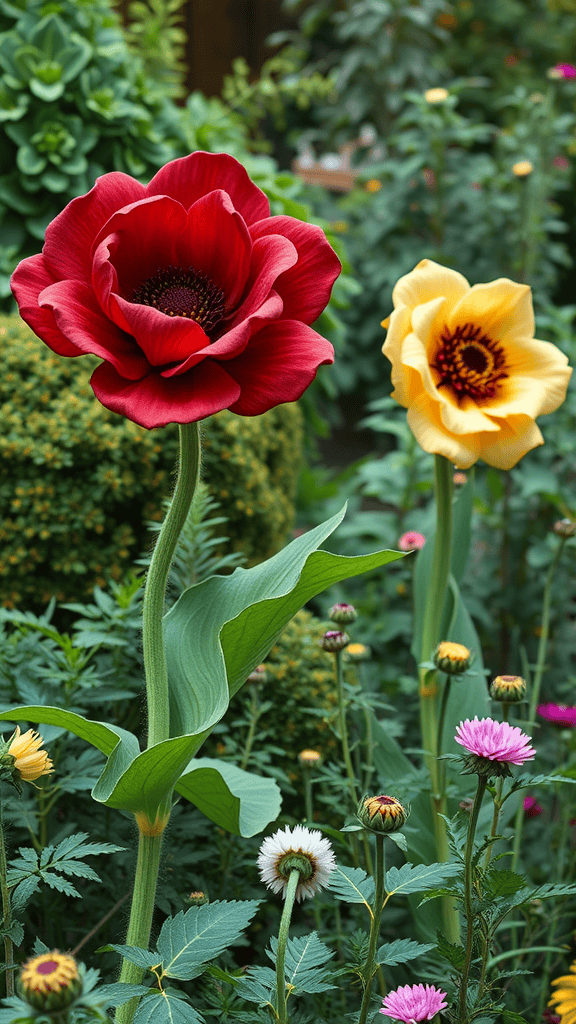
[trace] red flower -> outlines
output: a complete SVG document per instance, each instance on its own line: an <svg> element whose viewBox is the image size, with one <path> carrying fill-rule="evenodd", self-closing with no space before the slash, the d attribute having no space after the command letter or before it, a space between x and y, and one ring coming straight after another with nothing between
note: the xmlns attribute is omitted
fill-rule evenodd
<svg viewBox="0 0 576 1024"><path fill-rule="evenodd" d="M341 265L320 228L286 216L271 216L267 197L250 179L242 165L229 155L196 152L164 166L146 187L121 171L102 175L88 194L72 200L48 227L42 254L23 260L12 275L12 288L24 320L55 352L68 357L92 352L103 360L91 376L92 389L102 404L149 429L172 422L193 422L225 408L242 415L257 415L277 405L298 399L314 378L319 364L333 362L333 346L310 327L326 306Z"/></svg>

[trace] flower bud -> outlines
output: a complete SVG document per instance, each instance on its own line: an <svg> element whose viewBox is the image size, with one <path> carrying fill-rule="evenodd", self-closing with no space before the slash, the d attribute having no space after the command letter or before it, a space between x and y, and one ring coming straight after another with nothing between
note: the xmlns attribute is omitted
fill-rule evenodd
<svg viewBox="0 0 576 1024"><path fill-rule="evenodd" d="M248 676L246 681L253 684L262 684L267 682L267 673L265 665L262 664L255 667L252 672Z"/></svg>
<svg viewBox="0 0 576 1024"><path fill-rule="evenodd" d="M526 692L526 682L522 677L516 676L499 676L494 679L490 685L490 696L493 700L506 703L517 703L524 699Z"/></svg>
<svg viewBox="0 0 576 1024"><path fill-rule="evenodd" d="M401 536L398 542L399 549L405 552L419 550L424 546L426 539L422 534L416 531L408 531Z"/></svg>
<svg viewBox="0 0 576 1024"><path fill-rule="evenodd" d="M576 522L567 518L556 521L553 527L553 531L556 535L566 539L576 536Z"/></svg>
<svg viewBox="0 0 576 1024"><path fill-rule="evenodd" d="M322 760L321 754L318 751L310 749L304 749L299 753L298 758L299 764L304 768L317 767L321 764Z"/></svg>
<svg viewBox="0 0 576 1024"><path fill-rule="evenodd" d="M76 961L70 956L61 954L57 949L32 958L23 964L18 984L21 996L30 1006L48 1013L67 1007L80 996L83 986Z"/></svg>
<svg viewBox="0 0 576 1024"><path fill-rule="evenodd" d="M345 632L333 630L330 630L325 633L320 641L320 646L326 651L334 653L342 651L349 643L349 637Z"/></svg>
<svg viewBox="0 0 576 1024"><path fill-rule="evenodd" d="M357 618L357 612L353 605L346 603L337 603L330 609L328 618L339 625L345 625L356 620Z"/></svg>
<svg viewBox="0 0 576 1024"><path fill-rule="evenodd" d="M453 482L454 486L464 486L467 481L467 475L460 471L456 471L453 475Z"/></svg>
<svg viewBox="0 0 576 1024"><path fill-rule="evenodd" d="M360 643L350 643L346 649L345 654L346 661L359 662L366 661L371 659L372 653L370 649L367 645Z"/></svg>
<svg viewBox="0 0 576 1024"><path fill-rule="evenodd" d="M463 645L448 641L442 641L437 647L434 653L433 658L434 662L438 669L450 675L460 675L467 671L471 664L473 659L469 649Z"/></svg>
<svg viewBox="0 0 576 1024"><path fill-rule="evenodd" d="M377 833L394 833L403 827L408 817L408 813L396 798L385 795L365 796L360 802L357 813L357 817L363 826Z"/></svg>
<svg viewBox="0 0 576 1024"><path fill-rule="evenodd" d="M540 816L542 814L543 810L542 806L540 805L535 797L531 795L526 795L523 800L523 808L525 816L531 818Z"/></svg>
<svg viewBox="0 0 576 1024"><path fill-rule="evenodd" d="M465 812L469 814L471 813L474 805L474 800L470 798L465 798L459 802L459 807Z"/></svg>
<svg viewBox="0 0 576 1024"><path fill-rule="evenodd" d="M209 903L209 899L207 895L202 891L193 891L185 898L185 902L193 906L200 906L205 905Z"/></svg>

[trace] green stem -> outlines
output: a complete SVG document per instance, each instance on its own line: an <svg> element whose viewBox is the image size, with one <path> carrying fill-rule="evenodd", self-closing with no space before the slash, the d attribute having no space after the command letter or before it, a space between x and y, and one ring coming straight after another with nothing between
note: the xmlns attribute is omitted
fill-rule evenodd
<svg viewBox="0 0 576 1024"><path fill-rule="evenodd" d="M342 652L338 650L335 654L335 660L339 727L343 758L348 778L348 782L354 811L358 804L358 799L356 787L356 778L351 758L348 740L346 717L346 711L344 691L343 671Z"/></svg>
<svg viewBox="0 0 576 1024"><path fill-rule="evenodd" d="M7 864L1 799L0 802L0 886L2 905L3 928L8 928L11 923L11 911L10 896L7 881ZM13 944L12 940L8 935L4 935L4 940L6 971L6 996L14 996Z"/></svg>
<svg viewBox="0 0 576 1024"><path fill-rule="evenodd" d="M279 1024L287 1024L288 1019L286 993L285 974L285 955L291 918L297 887L300 880L300 871L296 868L292 868L288 880L284 898L284 906L279 930L277 950L276 970L277 1011Z"/></svg>
<svg viewBox="0 0 576 1024"><path fill-rule="evenodd" d="M197 422L179 425L180 437L180 457L178 477L172 501L157 539L147 576L143 608L143 652L147 694L148 726L148 748L169 738L169 710L168 685L162 622L168 574L182 527L186 520L197 484L200 459L199 429Z"/></svg>
<svg viewBox="0 0 576 1024"><path fill-rule="evenodd" d="M460 992L458 1024L467 1024L467 995L473 947L473 934L474 916L472 906L473 868L472 861L475 835L480 808L487 785L487 779L479 774L477 789L470 817L465 854L464 895L464 904L467 929L465 959L460 986Z"/></svg>
<svg viewBox="0 0 576 1024"><path fill-rule="evenodd" d="M162 835L154 836L147 836L140 834L139 840L138 855L132 900L130 919L125 943L147 949L150 936L162 842ZM140 984L144 973L143 969L124 959L119 982ZM130 1024L136 1009L138 1000L134 999L118 1008L116 1015L116 1024Z"/></svg>
<svg viewBox="0 0 576 1024"><path fill-rule="evenodd" d="M553 579L562 554L566 538L560 537L554 557L550 565L545 581L536 668L534 678L532 682L528 716L528 721L523 725L531 737L536 717L536 711L539 700L541 684L546 665L546 657L549 634ZM514 826L514 838L512 852L511 871L517 871L524 821L523 799L520 799L517 809Z"/></svg>
<svg viewBox="0 0 576 1024"><path fill-rule="evenodd" d="M383 908L385 891L384 887L385 869L384 836L377 833L375 837L376 843L375 884L375 893L368 950L364 973L364 990L358 1024L366 1024L367 1017L371 1001L372 987L372 980L375 973L375 965L376 949L380 931L380 924Z"/></svg>

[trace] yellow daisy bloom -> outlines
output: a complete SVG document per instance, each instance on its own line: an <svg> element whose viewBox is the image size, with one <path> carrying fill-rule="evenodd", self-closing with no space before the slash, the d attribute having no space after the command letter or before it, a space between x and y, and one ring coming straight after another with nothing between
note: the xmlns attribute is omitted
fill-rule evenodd
<svg viewBox="0 0 576 1024"><path fill-rule="evenodd" d="M43 739L38 733L31 729L22 734L20 728L17 726L13 737L8 746L8 753L15 758L14 765L22 780L31 782L43 775L51 773L53 769L53 763L46 752L39 749L43 743Z"/></svg>
<svg viewBox="0 0 576 1024"><path fill-rule="evenodd" d="M47 1012L67 1007L81 994L83 986L77 964L73 957L60 953L57 949L39 955L30 959L22 965L19 981L19 989L22 996L30 1005Z"/></svg>
<svg viewBox="0 0 576 1024"><path fill-rule="evenodd" d="M425 258L396 284L393 293L394 311L381 325L389 331L382 350L392 364L393 397L408 410L408 423L421 447L428 452L443 455L459 469L467 469L480 458L493 467L510 470L528 451L544 442L534 418L555 411L564 400L572 371L565 356L555 345L534 339L534 319L530 287L502 278L490 283L471 286L461 274Z"/></svg>
<svg viewBox="0 0 576 1024"><path fill-rule="evenodd" d="M559 986L556 991L551 997L548 1004L555 1007L555 1012L561 1017L561 1024L576 1024L576 962L569 967L570 974L565 976L560 977L552 981L552 985Z"/></svg>

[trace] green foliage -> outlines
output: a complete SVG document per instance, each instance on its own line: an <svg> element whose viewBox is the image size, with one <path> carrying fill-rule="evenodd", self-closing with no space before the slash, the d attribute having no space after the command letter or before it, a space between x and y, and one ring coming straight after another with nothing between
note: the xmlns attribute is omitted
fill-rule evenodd
<svg viewBox="0 0 576 1024"><path fill-rule="evenodd" d="M46 6L42 0L30 0L23 9L4 3L0 18L0 136L2 156L0 163L0 220L2 228L0 299L9 297L9 274L20 259L36 252L47 225L69 200L91 189L97 176L114 169L147 179L172 156L184 154L184 143L177 109L146 73L140 56L129 50L119 22L106 0L87 0L80 5L72 0L59 0Z"/></svg>
<svg viewBox="0 0 576 1024"><path fill-rule="evenodd" d="M330 971L323 966L335 955L318 937L315 931L308 935L288 939L285 956L285 978L291 994L310 993L314 994L327 991L335 987L330 981ZM271 950L268 954L271 960L275 963L278 944L278 939L274 937L271 941Z"/></svg>
<svg viewBox="0 0 576 1024"><path fill-rule="evenodd" d="M376 955L378 961L381 966L397 966L398 964L405 963L427 953L436 947L434 943L419 943L410 939L397 939L380 947Z"/></svg>
<svg viewBox="0 0 576 1024"><path fill-rule="evenodd" d="M13 908L18 911L22 910L34 892L38 890L42 882L68 896L80 898L81 894L65 876L80 877L100 881L96 872L83 861L85 857L105 853L113 853L123 849L115 845L104 843L87 843L88 833L76 833L63 840L55 847L51 845L44 847L40 855L36 850L29 848L19 848L19 857L10 859L7 878Z"/></svg>
<svg viewBox="0 0 576 1024"><path fill-rule="evenodd" d="M104 409L92 394L88 376L97 361L89 357L81 361L61 359L43 344L18 317L4 317L0 323L2 343L0 385L3 428L0 444L0 601L9 606L25 604L43 607L53 594L60 601L89 594L96 583L101 588L110 577L117 582L134 563L135 558L148 544L147 521L162 516L162 503L170 491L178 444L175 427L150 432ZM236 417L226 411L204 423L204 480L229 521L230 541L218 554L243 549L250 561L267 557L281 546L293 521L302 432L301 415L296 405L282 406L254 419Z"/></svg>
<svg viewBox="0 0 576 1024"><path fill-rule="evenodd" d="M128 24L125 30L128 44L137 58L142 61L145 73L153 80L161 85L164 92L171 97L180 97L185 94L184 81L186 73L185 53L186 33L182 27L184 0L131 0L128 6Z"/></svg>
<svg viewBox="0 0 576 1024"><path fill-rule="evenodd" d="M455 875L461 870L460 865L452 863L412 864L408 863L399 868L393 867L388 870L385 877L385 889L388 896L405 895L426 891L435 886L440 882Z"/></svg>

